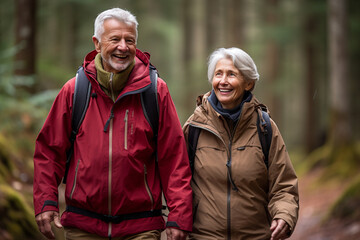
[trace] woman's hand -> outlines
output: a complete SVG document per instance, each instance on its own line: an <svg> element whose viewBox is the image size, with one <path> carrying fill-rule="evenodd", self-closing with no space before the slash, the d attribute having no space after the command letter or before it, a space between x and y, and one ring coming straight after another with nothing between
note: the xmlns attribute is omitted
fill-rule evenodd
<svg viewBox="0 0 360 240"><path fill-rule="evenodd" d="M272 222L270 229L271 233L272 231L271 240L280 240L285 239L289 237L289 233L290 229L289 226L284 220L280 219L274 219Z"/></svg>

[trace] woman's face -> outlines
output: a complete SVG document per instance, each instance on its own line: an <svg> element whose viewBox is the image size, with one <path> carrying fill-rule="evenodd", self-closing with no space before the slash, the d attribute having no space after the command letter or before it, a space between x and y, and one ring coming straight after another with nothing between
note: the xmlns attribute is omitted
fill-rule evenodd
<svg viewBox="0 0 360 240"><path fill-rule="evenodd" d="M238 69L233 64L232 60L225 58L218 60L216 65L212 83L213 88L217 98L221 104L224 109L232 109L239 105L243 99L243 97L245 90L249 91L253 86L254 83L245 81L242 75Z"/></svg>

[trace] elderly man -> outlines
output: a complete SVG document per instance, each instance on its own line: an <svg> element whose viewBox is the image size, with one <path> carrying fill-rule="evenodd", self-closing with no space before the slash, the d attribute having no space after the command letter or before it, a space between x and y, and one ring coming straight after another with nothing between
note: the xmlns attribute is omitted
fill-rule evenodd
<svg viewBox="0 0 360 240"><path fill-rule="evenodd" d="M51 229L51 221L58 227L64 227L66 239L160 239L161 231L166 228L168 239L186 239L187 234L192 228L192 191L190 185L191 176L184 137L176 111L165 82L161 78L157 78L157 97L159 117L158 135L156 140L155 135L143 111L140 94L148 88L151 83L149 73L149 54L144 53L136 48L137 38L137 20L130 12L117 8L102 12L96 19L93 40L96 49L86 56L83 64L84 72L91 84L91 96L87 111L76 138L66 180L65 198L67 207L60 220L58 204L58 187L64 177L66 162L66 152L70 147L71 123L75 78L66 83L56 98L44 125L37 138L34 159L34 204L36 219L40 231L49 239L54 239L54 234ZM161 213L162 203L162 191L166 199L169 212L166 226Z"/></svg>

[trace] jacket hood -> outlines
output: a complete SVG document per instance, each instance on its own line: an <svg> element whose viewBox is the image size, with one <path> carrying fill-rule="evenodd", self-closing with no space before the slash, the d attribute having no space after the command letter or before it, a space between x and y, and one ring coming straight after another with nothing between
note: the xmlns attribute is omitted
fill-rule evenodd
<svg viewBox="0 0 360 240"><path fill-rule="evenodd" d="M139 91L147 87L151 82L149 76L150 54L146 52L143 52L136 48L135 65L132 71L129 76L127 83L122 91L119 96L125 93L135 91ZM93 87L97 92L101 94L105 94L101 89L99 84L96 79L97 77L97 71L95 67L95 58L98 53L96 50L94 50L87 54L84 60L83 65L85 72Z"/></svg>

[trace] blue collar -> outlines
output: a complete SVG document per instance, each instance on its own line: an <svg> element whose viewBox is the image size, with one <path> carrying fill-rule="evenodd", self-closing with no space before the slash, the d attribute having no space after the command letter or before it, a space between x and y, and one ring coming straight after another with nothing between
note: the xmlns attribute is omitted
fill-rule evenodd
<svg viewBox="0 0 360 240"><path fill-rule="evenodd" d="M232 109L224 109L221 104L218 100L215 93L214 94L214 90L212 90L211 94L208 99L211 105L214 109L217 112L223 116L233 121L233 122L237 122L239 118L242 108L243 104L246 102L250 102L250 101L252 98L252 93L246 90L242 101L239 105Z"/></svg>

